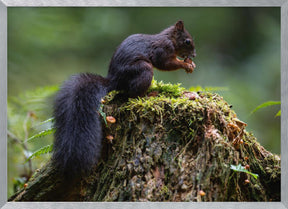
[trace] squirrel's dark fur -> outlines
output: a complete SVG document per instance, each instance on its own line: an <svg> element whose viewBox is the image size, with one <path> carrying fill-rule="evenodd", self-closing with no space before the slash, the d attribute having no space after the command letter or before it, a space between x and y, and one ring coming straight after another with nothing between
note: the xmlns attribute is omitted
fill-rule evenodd
<svg viewBox="0 0 288 209"><path fill-rule="evenodd" d="M55 167L61 171L69 175L81 175L90 171L93 166L97 163L101 153L102 130L101 123L98 112L102 98L109 92L113 90L117 90L127 97L132 97L143 96L151 84L153 73L153 67L166 71L176 70L182 68L191 73L195 66L189 63L177 59L177 57L188 58L196 56L193 39L185 29L182 21L178 21L176 24L155 35L137 34L132 35L125 39L116 50L111 60L107 78L104 78L98 75L88 73L75 75L65 82L56 97L54 108L55 127L56 129L52 160Z"/></svg>

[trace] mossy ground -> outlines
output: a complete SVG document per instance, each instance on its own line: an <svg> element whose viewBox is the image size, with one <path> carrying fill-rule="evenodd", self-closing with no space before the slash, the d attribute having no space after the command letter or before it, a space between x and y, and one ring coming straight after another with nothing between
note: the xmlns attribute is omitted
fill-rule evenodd
<svg viewBox="0 0 288 209"><path fill-rule="evenodd" d="M102 158L89 177L76 182L68 182L62 179L49 163L37 173L28 184L27 188L14 195L10 200L62 200L85 201L280 201L280 181L281 173L279 157L268 152L259 144L254 136L245 130L246 124L239 120L229 104L218 94L206 92L190 92L179 86L154 81L146 97L130 99L124 102L117 99L117 92L111 92L104 99L102 110L107 116L112 116L116 119L116 123L106 124L103 118L103 147ZM236 172L230 169L230 165L237 165L241 163L248 170L259 175L257 179L244 172ZM109 134L114 139L105 139Z"/></svg>

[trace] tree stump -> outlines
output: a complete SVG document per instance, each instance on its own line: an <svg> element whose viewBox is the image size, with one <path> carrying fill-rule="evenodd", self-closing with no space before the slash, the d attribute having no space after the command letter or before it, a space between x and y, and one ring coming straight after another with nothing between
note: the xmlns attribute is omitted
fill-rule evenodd
<svg viewBox="0 0 288 209"><path fill-rule="evenodd" d="M227 102L219 95L207 92L189 92L178 86L154 82L146 97L132 99L122 102L116 98L117 92L112 92L105 97L102 111L116 119L116 123L106 123L103 118L103 146L102 157L89 176L81 179L68 180L59 174L49 163L34 174L27 186L10 197L9 201L150 201L280 201L280 157L267 151L259 144L254 136L245 130L246 124L238 119L235 113ZM249 173L231 170L231 166L243 165L245 170L259 175L257 179Z"/></svg>

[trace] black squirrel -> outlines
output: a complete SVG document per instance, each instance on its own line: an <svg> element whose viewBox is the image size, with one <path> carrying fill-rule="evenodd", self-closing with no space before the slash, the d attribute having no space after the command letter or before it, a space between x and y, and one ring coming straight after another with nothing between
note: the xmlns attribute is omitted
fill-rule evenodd
<svg viewBox="0 0 288 209"><path fill-rule="evenodd" d="M100 106L101 100L109 91L116 90L121 92L124 96L133 98L144 95L151 84L153 73L153 67L165 71L171 71L183 68L189 73L193 72L195 65L191 58L196 56L195 48L193 40L190 34L185 30L183 21L178 21L176 24L155 35L139 34L132 35L125 39L116 50L110 62L108 74L106 78L90 73L86 73L75 75L63 84L56 97L54 107L55 129L56 127L54 145L53 149L52 162L56 168L68 175L78 175L87 174L97 162L101 153L102 135L101 120L97 112ZM177 56L186 59L182 60L178 59Z"/></svg>

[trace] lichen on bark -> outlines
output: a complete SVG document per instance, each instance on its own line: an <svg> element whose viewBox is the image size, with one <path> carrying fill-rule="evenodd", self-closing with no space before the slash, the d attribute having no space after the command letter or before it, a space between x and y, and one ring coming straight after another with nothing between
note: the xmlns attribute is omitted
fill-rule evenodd
<svg viewBox="0 0 288 209"><path fill-rule="evenodd" d="M117 92L111 92L104 99L102 111L116 119L116 123L106 125L103 119L103 145L102 158L89 177L78 180L70 185L76 185L73 190L65 191L61 185L62 177L57 174L49 164L45 167L43 173L38 172L28 185L26 189L13 196L10 200L50 200L58 199L80 201L280 201L280 157L267 151L259 144L254 136L245 130L246 124L237 118L236 114L228 103L218 94L206 92L189 92L178 85L166 84L154 81L146 97L130 99L124 102L117 99ZM33 193L31 186L40 184L42 176L48 176L58 179L56 188L50 186L50 190L64 191L55 198L46 193L43 187L44 195L27 195L31 199L25 199L25 193ZM232 171L229 166L241 164L248 170L259 175L257 179L246 173ZM105 139L109 134L114 139ZM74 194L64 194L69 192Z"/></svg>

